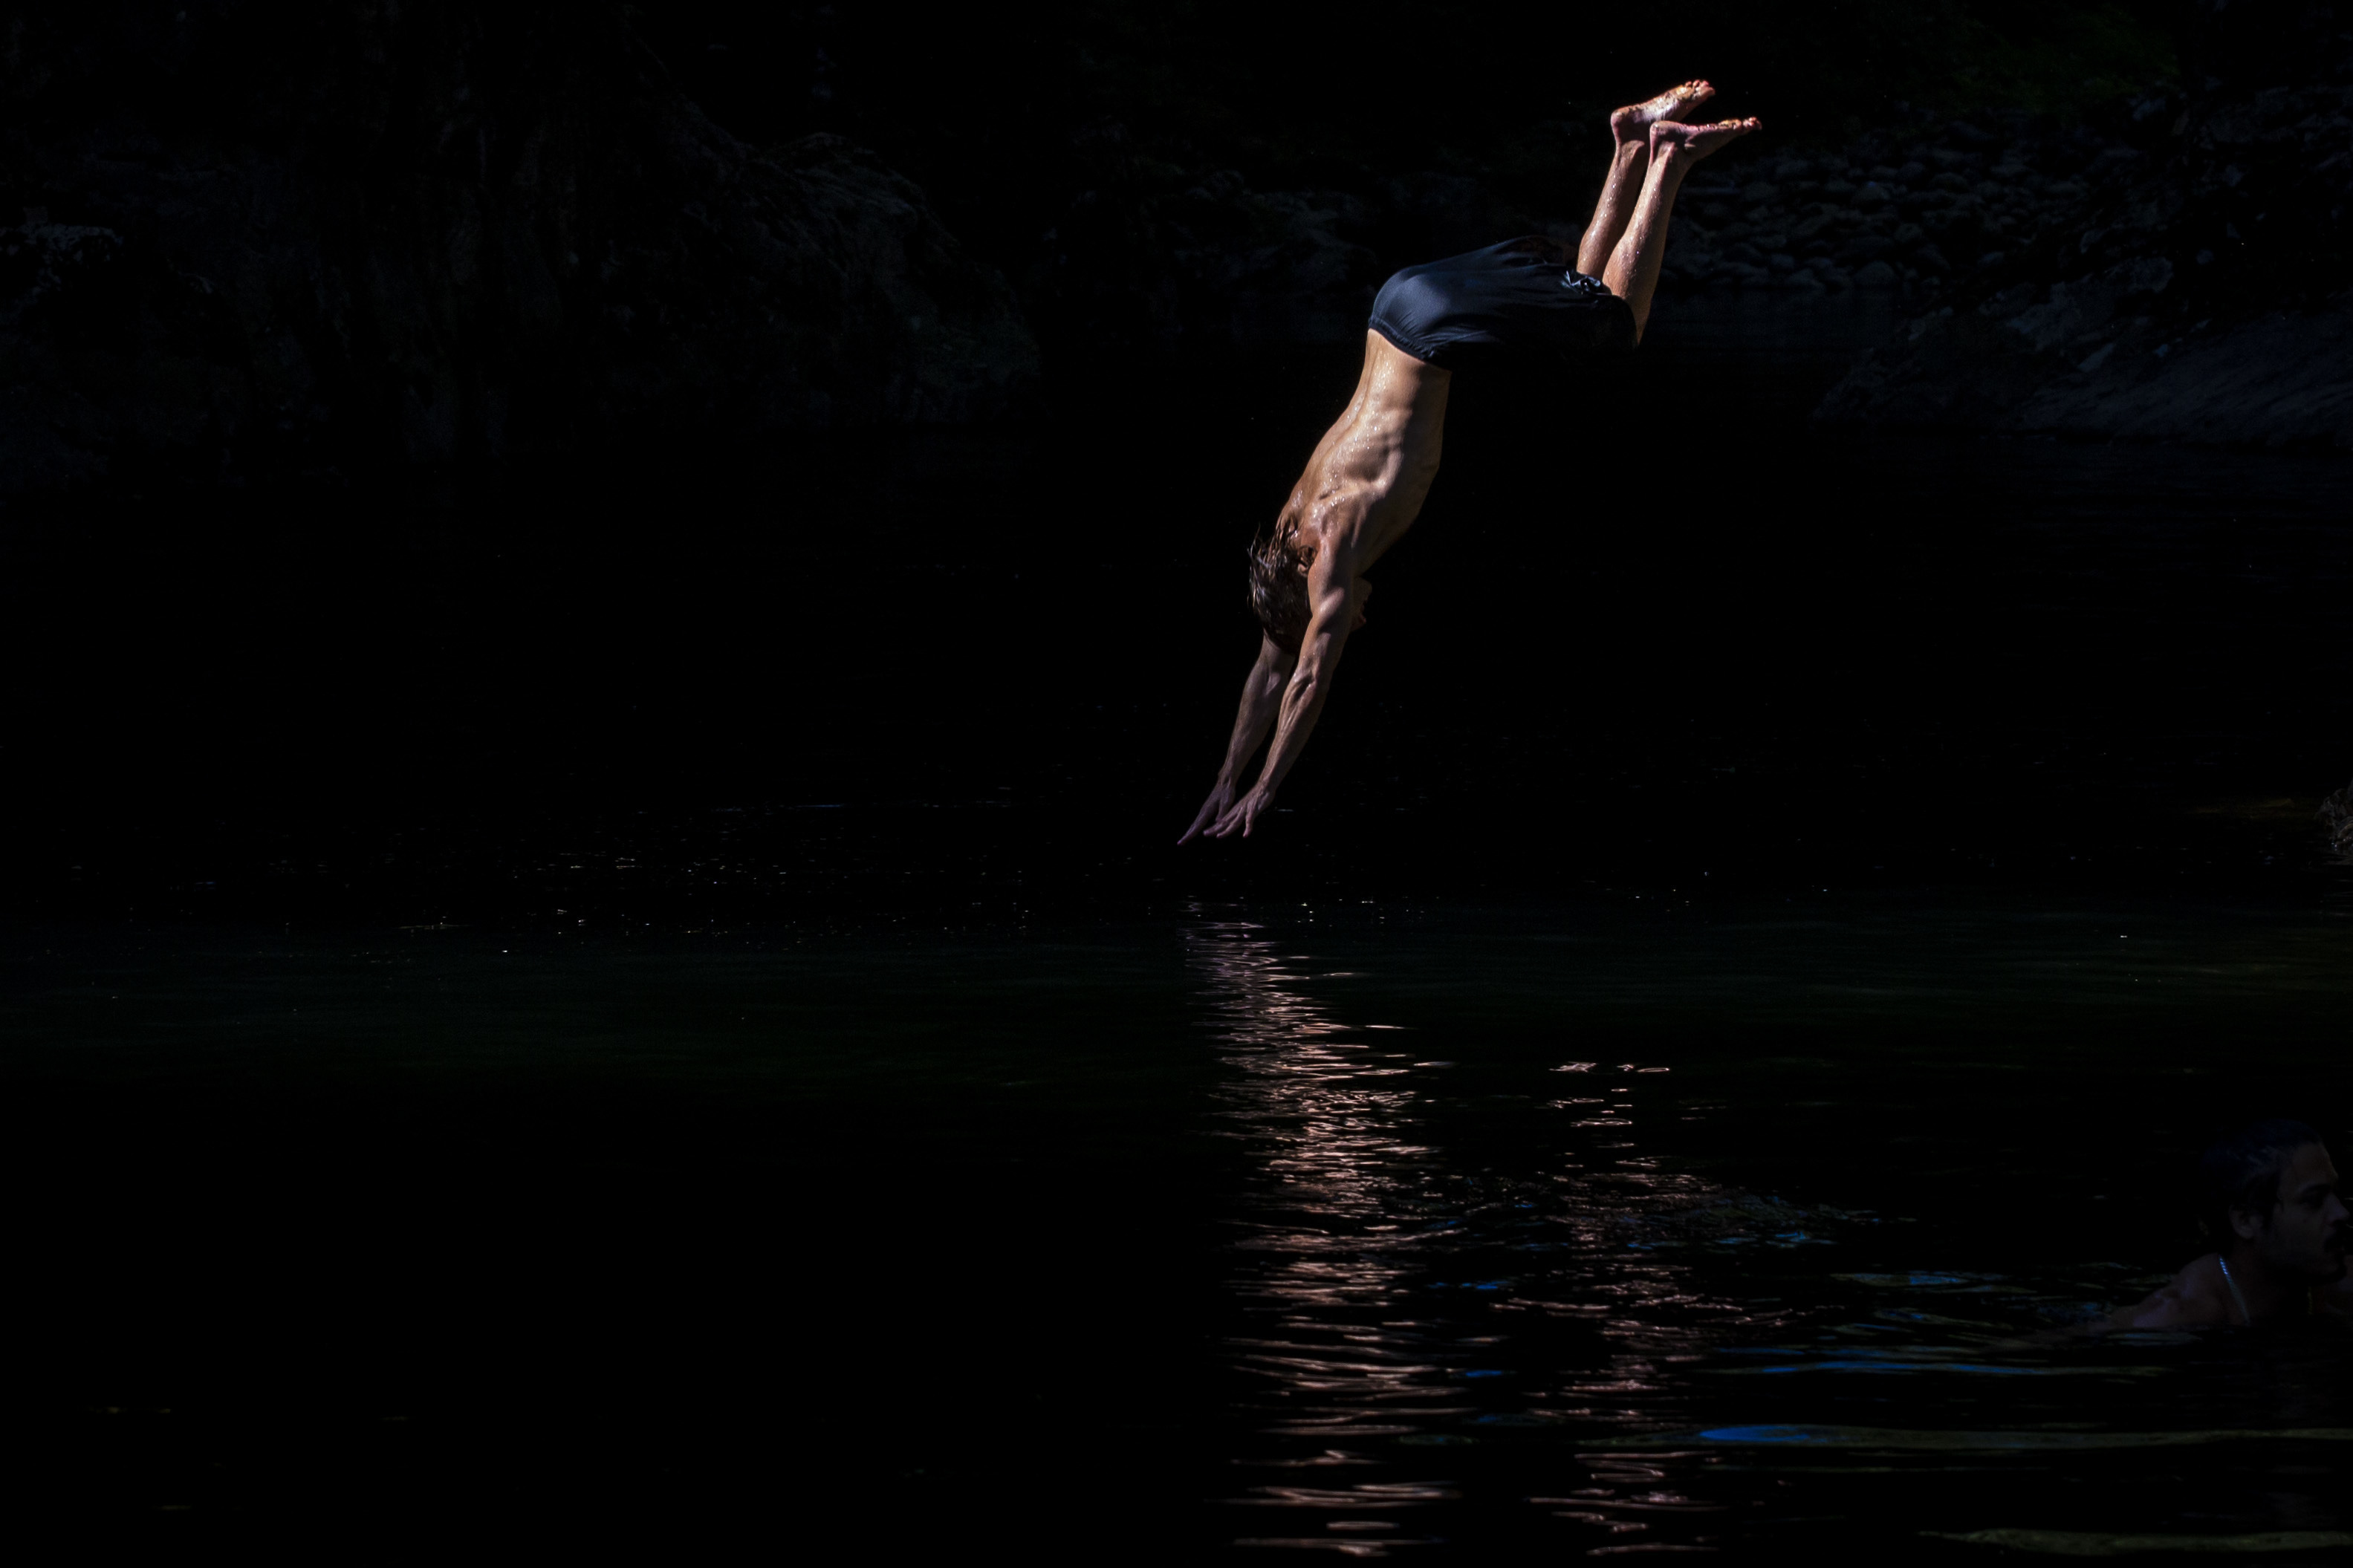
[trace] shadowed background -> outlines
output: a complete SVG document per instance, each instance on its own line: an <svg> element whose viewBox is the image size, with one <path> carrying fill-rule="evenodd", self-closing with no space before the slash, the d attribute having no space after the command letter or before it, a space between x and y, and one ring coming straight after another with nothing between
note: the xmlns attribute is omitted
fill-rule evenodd
<svg viewBox="0 0 2353 1568"><path fill-rule="evenodd" d="M2184 1254L2182 1162L2213 1116L2294 1095L2340 1106L2344 875L2315 813L2348 773L2348 483L2331 405L2244 344L2342 317L2344 214L2327 204L2345 28L2327 5L1700 5L1667 15L1461 4L1360 6L1302 41L1248 6L621 8L221 5L36 7L8 35L0 285L0 613L8 657L10 1144L35 1284L21 1432L76 1526L102 1535L401 1558L494 1522L533 1539L987 1549L1123 1561L1283 1533L1279 1488L1419 1487L1408 1521L1481 1553L1619 1541L1527 1501L1587 1486L1590 1443L1716 1420L1916 1425L1973 1458L1675 1480L1757 1534L1924 1553L1922 1527L2336 1529L2332 1448L1985 1458L1987 1427L2344 1426L2341 1358L2000 1351ZM1390 559L1316 742L1259 839L1181 851L1253 646L1240 552L1353 384L1369 294L1392 267L1586 215L1616 102L1698 73L1771 127L1695 181L1650 342L1608 378L1465 377L1426 520ZM2205 353L2238 354L2223 444L2112 442L2110 419ZM1322 1399L1366 1430L1270 1434ZM2080 1199L2094 1217L2050 1237L2018 1217ZM1888 1334L1890 1371L1812 1342Z"/></svg>

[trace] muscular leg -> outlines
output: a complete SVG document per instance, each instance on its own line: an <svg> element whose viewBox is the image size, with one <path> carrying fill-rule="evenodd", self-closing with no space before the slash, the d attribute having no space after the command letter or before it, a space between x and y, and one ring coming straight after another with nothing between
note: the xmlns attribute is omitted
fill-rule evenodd
<svg viewBox="0 0 2353 1568"><path fill-rule="evenodd" d="M1674 87L1644 103L1618 109L1609 119L1615 144L1610 167L1592 219L1580 242L1576 269L1589 276L1600 276L1628 222L1644 182L1650 154L1649 130L1653 124L1679 120L1714 95L1715 89L1705 80L1693 80Z"/></svg>
<svg viewBox="0 0 2353 1568"><path fill-rule="evenodd" d="M1761 122L1752 118L1695 126L1662 121L1650 127L1647 170L1630 216L1601 273L1602 281L1632 309L1638 341L1646 325L1662 264L1674 197L1690 166L1732 141L1760 128Z"/></svg>

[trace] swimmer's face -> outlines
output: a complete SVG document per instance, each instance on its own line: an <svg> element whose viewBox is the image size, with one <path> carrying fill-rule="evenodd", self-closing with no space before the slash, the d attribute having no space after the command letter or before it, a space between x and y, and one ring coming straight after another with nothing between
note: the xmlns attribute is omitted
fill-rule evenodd
<svg viewBox="0 0 2353 1568"><path fill-rule="evenodd" d="M2233 1215L2234 1226L2260 1244L2265 1261L2280 1270L2323 1281L2341 1278L2346 1271L2348 1211L2339 1193L2337 1173L2325 1148L2316 1142L2293 1152L2283 1163L2278 1196L2268 1223L2251 1235L2247 1226L2255 1217L2242 1213Z"/></svg>

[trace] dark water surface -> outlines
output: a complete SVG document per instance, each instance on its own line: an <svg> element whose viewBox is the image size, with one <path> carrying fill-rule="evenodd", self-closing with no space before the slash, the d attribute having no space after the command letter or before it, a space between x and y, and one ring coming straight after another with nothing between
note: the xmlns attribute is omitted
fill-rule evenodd
<svg viewBox="0 0 2353 1568"><path fill-rule="evenodd" d="M90 1538L269 1544L314 1557L438 1554L460 1530L702 1557L719 1546L1125 1559L1315 1551L1478 1560L1687 1548L1989 1559L1995 1552L2348 1551L2353 1345L2337 1330L2078 1340L2058 1330L2144 1292L2191 1254L2186 1165L2216 1120L2263 1110L2348 1125L2353 876L2328 859L2313 811L2353 773L2353 534L2346 466L2320 458L1826 435L1802 415L1877 320L1852 300L1806 310L1684 305L1613 385L1463 384L1428 520L1389 562L1322 732L1259 842L1172 848L1208 779L1250 643L1236 549L1347 390L1352 354L1238 361L1157 382L1074 391L1051 429L847 439L727 463L631 464L398 496L142 497L5 520L18 845L0 966L24 1314L20 1417L45 1494Z"/></svg>
<svg viewBox="0 0 2353 1568"><path fill-rule="evenodd" d="M2036 1337L2146 1291L2191 1250L2179 1157L2218 1114L2277 1095L2343 1115L2353 906L1833 896L1772 905L1229 909L1023 938L554 937L429 930L330 940L231 931L13 935L7 1032L42 1468L92 1528L415 1544L481 1512L528 1531L814 1537L853 1528L951 1547L991 1541L1115 1557L1223 1547L1584 1551L1622 1545L1982 1552L1985 1531L2348 1542L2353 1346L2340 1328L2073 1341Z"/></svg>

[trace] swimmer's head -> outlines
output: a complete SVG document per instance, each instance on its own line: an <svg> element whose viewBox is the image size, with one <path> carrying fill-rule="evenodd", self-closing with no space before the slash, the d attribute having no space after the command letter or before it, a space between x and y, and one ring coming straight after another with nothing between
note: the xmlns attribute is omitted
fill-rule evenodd
<svg viewBox="0 0 2353 1568"><path fill-rule="evenodd" d="M2205 1197L2203 1220L2214 1244L2226 1254L2242 1244L2253 1243L2268 1266L2285 1273L2324 1281L2342 1278L2346 1268L2348 1210L2337 1191L2337 1173L2319 1133L2302 1122L2274 1119L2248 1125L2218 1140L2200 1159Z"/></svg>
<svg viewBox="0 0 2353 1568"><path fill-rule="evenodd" d="M1308 570L1313 552L1301 551L1295 529L1279 528L1263 531L1249 549L1249 595L1251 607L1270 641L1294 656L1300 650L1309 618Z"/></svg>

